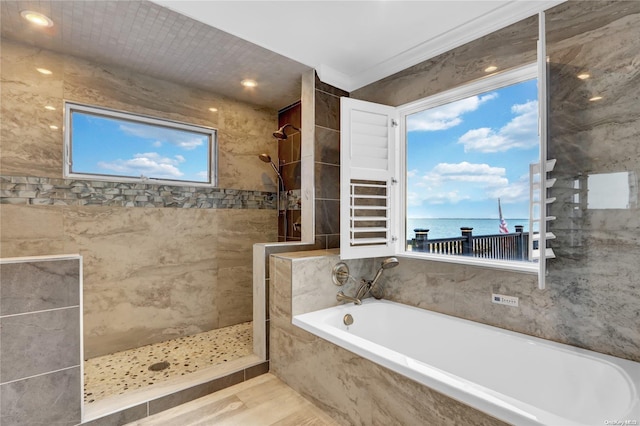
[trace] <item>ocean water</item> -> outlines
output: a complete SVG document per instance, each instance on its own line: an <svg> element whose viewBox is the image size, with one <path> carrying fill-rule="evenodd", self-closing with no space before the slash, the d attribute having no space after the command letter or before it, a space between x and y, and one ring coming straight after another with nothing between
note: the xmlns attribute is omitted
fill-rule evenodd
<svg viewBox="0 0 640 426"><path fill-rule="evenodd" d="M460 227L469 227L473 228L472 235L491 235L499 233L499 219L473 218L475 219L435 219L409 218L407 221L407 239L411 239L415 237L414 229L418 228L425 229L429 229L428 239L435 239L455 237L461 236ZM524 225L524 232L528 232L529 223L528 219L513 219L505 218L509 232L515 232L515 225Z"/></svg>

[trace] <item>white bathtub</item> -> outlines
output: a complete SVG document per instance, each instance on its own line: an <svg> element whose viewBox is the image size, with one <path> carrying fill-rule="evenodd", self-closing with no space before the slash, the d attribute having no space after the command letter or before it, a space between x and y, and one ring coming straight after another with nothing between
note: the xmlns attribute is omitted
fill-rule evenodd
<svg viewBox="0 0 640 426"><path fill-rule="evenodd" d="M384 300L367 299L359 306L348 304L295 316L294 324L337 345L499 419L517 425L583 426L588 425L640 425L640 402L637 390L640 386L640 363L630 361L497 328ZM355 319L351 326L344 325L343 318L348 313Z"/></svg>

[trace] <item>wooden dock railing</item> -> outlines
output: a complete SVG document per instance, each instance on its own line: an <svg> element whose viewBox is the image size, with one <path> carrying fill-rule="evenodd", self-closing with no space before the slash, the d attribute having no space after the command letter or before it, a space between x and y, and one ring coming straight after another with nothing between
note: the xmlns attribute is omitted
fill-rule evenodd
<svg viewBox="0 0 640 426"><path fill-rule="evenodd" d="M414 229L416 237L408 241L408 246L411 251L441 254L470 256L489 259L510 260L528 260L528 244L529 232L523 232L523 227L518 225L515 233L474 236L472 232L473 228L461 227L461 237L434 239L428 239L428 229Z"/></svg>

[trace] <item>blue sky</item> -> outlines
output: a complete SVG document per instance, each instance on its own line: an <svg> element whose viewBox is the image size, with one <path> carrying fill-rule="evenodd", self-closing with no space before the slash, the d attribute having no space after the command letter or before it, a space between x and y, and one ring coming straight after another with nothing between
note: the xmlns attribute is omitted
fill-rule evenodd
<svg viewBox="0 0 640 426"><path fill-rule="evenodd" d="M208 136L203 134L93 115L74 110L73 115L73 172L136 177L143 175L151 178L208 182L208 162L209 158Z"/></svg>
<svg viewBox="0 0 640 426"><path fill-rule="evenodd" d="M529 201L529 164L539 162L537 83L534 79L413 114L407 117L407 167L408 175L407 192L408 218L498 218L497 199L501 199L504 218L527 218Z"/></svg>

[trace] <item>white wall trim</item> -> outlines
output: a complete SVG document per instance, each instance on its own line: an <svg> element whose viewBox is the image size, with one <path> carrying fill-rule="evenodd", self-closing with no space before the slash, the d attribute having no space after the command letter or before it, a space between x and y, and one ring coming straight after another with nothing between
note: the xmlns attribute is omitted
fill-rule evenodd
<svg viewBox="0 0 640 426"><path fill-rule="evenodd" d="M566 0L542 0L538 1L510 1L492 12L459 26L455 29L419 44L412 48L394 57L384 61L356 75L348 75L339 72L325 65L320 65L317 69L319 78L324 82L350 92L389 76L448 51L529 17L564 2Z"/></svg>

